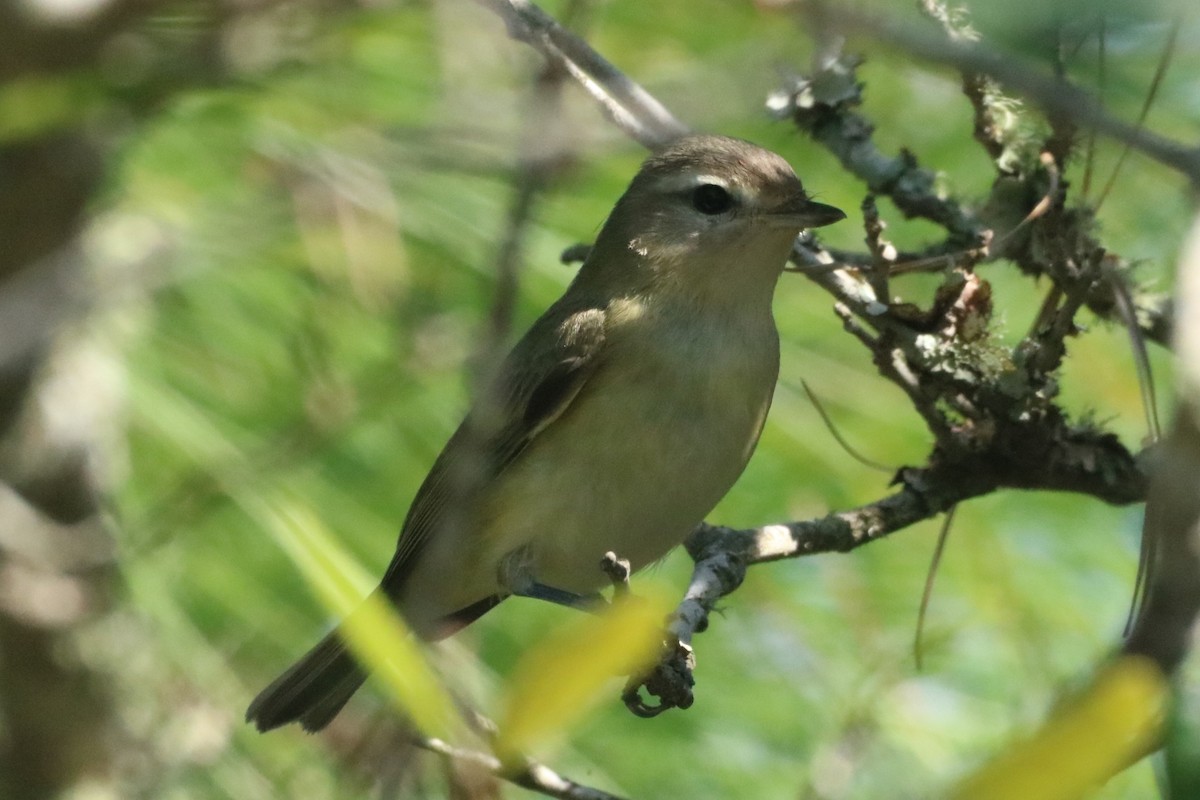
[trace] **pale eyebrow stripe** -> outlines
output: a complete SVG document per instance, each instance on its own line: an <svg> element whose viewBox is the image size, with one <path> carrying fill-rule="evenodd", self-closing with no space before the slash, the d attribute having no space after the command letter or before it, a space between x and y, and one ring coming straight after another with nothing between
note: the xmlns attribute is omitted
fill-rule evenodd
<svg viewBox="0 0 1200 800"><path fill-rule="evenodd" d="M725 179L717 176L706 174L694 175L696 184L714 184L727 189L729 188L729 182Z"/></svg>
<svg viewBox="0 0 1200 800"><path fill-rule="evenodd" d="M666 192L680 191L694 188L706 184L711 184L719 186L731 192L736 191L730 185L729 180L707 173L701 174L687 174L666 176L658 182L659 187Z"/></svg>

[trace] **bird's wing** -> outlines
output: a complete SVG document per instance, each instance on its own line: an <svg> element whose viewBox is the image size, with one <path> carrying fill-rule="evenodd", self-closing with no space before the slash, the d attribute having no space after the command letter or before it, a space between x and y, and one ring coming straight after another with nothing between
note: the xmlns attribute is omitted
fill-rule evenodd
<svg viewBox="0 0 1200 800"><path fill-rule="evenodd" d="M514 348L502 367L491 392L479 400L444 448L412 501L394 556L382 580L384 591L395 598L434 530L441 525L468 524L482 491L524 452L531 441L557 420L578 394L596 367L604 344L605 314L603 308L589 307L573 310L552 307Z"/></svg>

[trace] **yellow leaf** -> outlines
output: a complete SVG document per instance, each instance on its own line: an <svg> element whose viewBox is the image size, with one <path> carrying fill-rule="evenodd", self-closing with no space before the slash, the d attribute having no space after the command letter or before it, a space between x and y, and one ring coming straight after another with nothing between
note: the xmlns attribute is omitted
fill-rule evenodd
<svg viewBox="0 0 1200 800"><path fill-rule="evenodd" d="M342 630L349 645L363 664L368 665L374 674L385 683L391 696L425 736L445 739L450 737L456 715L451 698L425 660L417 644L393 606L380 593L372 593L343 621Z"/></svg>
<svg viewBox="0 0 1200 800"><path fill-rule="evenodd" d="M376 592L368 593L375 582L350 556L337 546L318 518L299 501L274 497L267 500L239 497L239 504L266 528L297 565L323 604L334 614L344 618L341 629L347 644L360 662L385 683L390 697L425 736L447 738L457 717L450 697L425 660L418 645L400 616L385 598Z"/></svg>
<svg viewBox="0 0 1200 800"><path fill-rule="evenodd" d="M1156 664L1141 656L1123 656L1102 670L1089 688L1079 697L1061 706L1031 739L1014 745L958 785L950 797L963 800L1071 800L1082 797L1150 751L1158 743L1164 722L1168 683Z"/></svg>
<svg viewBox="0 0 1200 800"><path fill-rule="evenodd" d="M615 676L641 672L654 664L661 652L664 620L671 607L664 592L644 593L649 587L644 583L638 586L639 596L620 597L600 614L584 616L541 641L523 657L507 683L506 696L494 746L497 756L508 765L538 745L558 735L577 722L603 697L602 689Z"/></svg>

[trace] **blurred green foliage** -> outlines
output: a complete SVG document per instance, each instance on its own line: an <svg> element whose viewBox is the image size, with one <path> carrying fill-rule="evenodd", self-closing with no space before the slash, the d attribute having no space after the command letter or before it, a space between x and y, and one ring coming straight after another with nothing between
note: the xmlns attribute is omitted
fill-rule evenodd
<svg viewBox="0 0 1200 800"><path fill-rule="evenodd" d="M294 729L259 737L239 720L252 694L313 642L328 621L291 561L231 496L283 490L305 498L351 553L375 571L386 563L410 498L467 404L474 346L487 317L521 129L520 112L537 59L504 37L502 24L474 3L407 3L323 18L262 22L279 52L264 66L249 47L239 83L182 96L129 139L94 226L101 286L114 294L102 331L127 364L130 405L127 468L115 501L129 609L150 635L126 632L128 725L156 743L163 769L128 786L129 796L196 798L361 797L363 782L344 743L390 713L373 688L352 702L329 746ZM697 705L650 721L633 718L613 695L551 763L570 777L637 797L869 798L929 796L1041 719L1048 705L1118 641L1131 593L1141 514L1075 497L1009 492L961 507L937 581L925 631L926 671L913 665L914 620L938 525L927 523L855 552L758 567L698 641ZM929 439L901 393L877 376L863 348L842 332L825 296L799 276L785 276L775 307L784 342L782 376L770 422L750 469L710 519L738 526L812 517L886 494L888 477L861 466L838 447L799 388L806 378L845 435L873 459L896 466L922 461ZM824 153L761 110L781 68L804 70L812 45L790 17L714 0L671 5L618 0L592 8L587 25L596 46L696 128L747 137L786 155L818 198L853 212L825 238L838 246L861 247L862 230L853 223L864 190ZM590 240L642 156L608 127L574 87L567 87L564 114L577 129L575 162L541 198L525 248L517 328L534 319L572 277L556 256L568 244ZM968 200L987 190L991 168L970 135L970 110L954 79L864 42L867 107L885 151L907 146ZM1107 245L1145 263L1146 277L1167 275L1188 207L1181 181L1136 157L1101 215ZM1133 368L1121 331L1099 322L1073 345L1063 383L1070 407L1106 422L1134 446L1145 433ZM496 712L494 688L523 652L571 612L516 599L443 646L448 664L481 662L450 682L478 694L484 711ZM1132 118L1162 39L1140 21L1136 40L1110 64L1120 114ZM1004 329L1013 342L1025 331L1045 290L996 263L985 267ZM1143 763L1112 780L1099 797L1152 797L1152 770ZM901 220L885 204L892 240L914 248L936 233ZM1193 87L1163 126L1194 125L1199 105ZM687 556L676 552L657 571L680 589L690 573ZM1012 14L993 11L984 21L1004 45L1017 38ZM1106 178L1117 149L1102 142L1096 174ZM933 284L914 277L897 291L928 298ZM445 792L435 774L412 792L433 797Z"/></svg>

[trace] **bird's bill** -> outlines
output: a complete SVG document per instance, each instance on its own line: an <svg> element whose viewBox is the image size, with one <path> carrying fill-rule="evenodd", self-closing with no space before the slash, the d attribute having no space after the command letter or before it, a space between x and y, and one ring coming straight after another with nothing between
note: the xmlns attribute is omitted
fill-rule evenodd
<svg viewBox="0 0 1200 800"><path fill-rule="evenodd" d="M798 195L769 210L768 217L780 227L789 227L805 229L819 227L831 224L846 218L846 214L836 207L812 201L803 195Z"/></svg>
<svg viewBox="0 0 1200 800"><path fill-rule="evenodd" d="M807 201L799 214L802 220L802 227L807 229L829 225L845 219L846 215L843 211L833 206L811 201Z"/></svg>

